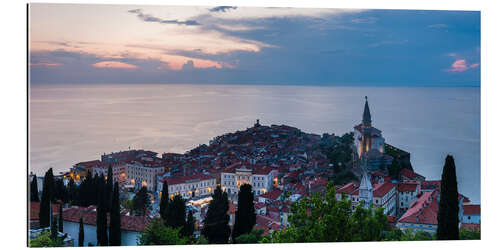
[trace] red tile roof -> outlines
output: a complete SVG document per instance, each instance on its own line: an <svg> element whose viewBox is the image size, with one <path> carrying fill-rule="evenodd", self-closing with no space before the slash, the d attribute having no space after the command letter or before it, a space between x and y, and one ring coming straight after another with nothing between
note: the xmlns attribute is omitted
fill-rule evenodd
<svg viewBox="0 0 500 250"><path fill-rule="evenodd" d="M408 223L437 225L437 213L439 208L439 204L437 202L437 198L438 192L434 191L432 192L424 192L420 198L416 201L412 207L407 210L399 220L399 222Z"/></svg>
<svg viewBox="0 0 500 250"><path fill-rule="evenodd" d="M480 205L463 205L463 214L466 215L480 215Z"/></svg>
<svg viewBox="0 0 500 250"><path fill-rule="evenodd" d="M416 192L418 185L419 184L413 183L399 183L397 189L398 187L398 191L403 193L404 192Z"/></svg>
<svg viewBox="0 0 500 250"><path fill-rule="evenodd" d="M279 189L275 189L271 191L260 196L267 199L276 200L283 192L283 191Z"/></svg>
<svg viewBox="0 0 500 250"><path fill-rule="evenodd" d="M424 178L424 177L416 173L415 172L408 169L403 169L400 171L400 175L404 176L411 179L420 178Z"/></svg>
<svg viewBox="0 0 500 250"><path fill-rule="evenodd" d="M82 218L84 224L92 225L96 225L96 220L97 212L91 207L88 208L84 207L72 207L70 208L63 209L63 220L72 222L79 223L79 219ZM121 229L124 230L131 231L144 232L146 226L149 222L149 218L141 216L129 216L121 215ZM108 226L110 221L108 216Z"/></svg>
<svg viewBox="0 0 500 250"><path fill-rule="evenodd" d="M359 184L355 182L350 182L342 187L335 192L337 193L341 193L350 194L354 191L359 187Z"/></svg>
<svg viewBox="0 0 500 250"><path fill-rule="evenodd" d="M168 185L173 185L185 183L199 180L200 182L201 180L216 179L212 176L203 174L198 173L198 174L191 175L189 176L169 177L164 178L164 180L166 180Z"/></svg>
<svg viewBox="0 0 500 250"><path fill-rule="evenodd" d="M377 184L373 190L373 197L382 197L395 187L395 184L393 183L387 182L383 182L385 183Z"/></svg>
<svg viewBox="0 0 500 250"><path fill-rule="evenodd" d="M30 200L29 204L30 208L29 215L30 213L30 220L37 220L39 219L40 203L41 202L31 202ZM52 212L53 216L58 215L59 207L59 205L57 204L52 204Z"/></svg>
<svg viewBox="0 0 500 250"><path fill-rule="evenodd" d="M265 204L261 202L257 202L256 204L255 202L255 209L260 209L266 206L265 205Z"/></svg>

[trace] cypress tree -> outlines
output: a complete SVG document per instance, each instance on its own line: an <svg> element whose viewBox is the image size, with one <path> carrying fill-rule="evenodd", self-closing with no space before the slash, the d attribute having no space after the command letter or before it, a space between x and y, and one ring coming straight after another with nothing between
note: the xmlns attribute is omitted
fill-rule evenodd
<svg viewBox="0 0 500 250"><path fill-rule="evenodd" d="M40 205L39 219L40 223L40 227L47 227L50 225L51 215L50 208L53 197L53 179L52 168L50 168L45 174L43 183L43 187L41 200Z"/></svg>
<svg viewBox="0 0 500 250"><path fill-rule="evenodd" d="M106 210L109 211L110 211L113 192L113 174L111 164L108 168L107 174L106 185L106 194L105 192Z"/></svg>
<svg viewBox="0 0 500 250"><path fill-rule="evenodd" d="M34 175L33 179L30 184L30 201L34 202L38 202L40 201L38 192L37 177L38 176Z"/></svg>
<svg viewBox="0 0 500 250"><path fill-rule="evenodd" d="M164 222L166 223L167 221L167 214L169 203L169 199L168 184L166 180L164 180L161 193L160 208L160 215Z"/></svg>
<svg viewBox="0 0 500 250"><path fill-rule="evenodd" d="M458 229L459 220L458 216L459 214L458 191L456 175L456 170L454 160L452 156L448 155L446 159L442 174L440 192L440 200L439 204L438 217L437 240L459 240L459 227Z"/></svg>
<svg viewBox="0 0 500 250"><path fill-rule="evenodd" d="M235 222L232 234L233 243L235 240L239 235L250 233L252 229L256 223L256 216L254 204L254 196L252 190L252 186L248 184L243 184L245 185L240 186L240 190L238 194L238 203L237 210L235 216Z"/></svg>
<svg viewBox="0 0 500 250"><path fill-rule="evenodd" d="M118 183L114 183L113 191L111 208L110 213L110 217L109 240L109 245L112 246L120 246L121 244L121 222L120 211L119 194L119 190Z"/></svg>
<svg viewBox="0 0 500 250"><path fill-rule="evenodd" d="M56 240L57 240L58 231L57 230L57 221L56 217L53 217L52 219L51 228L50 226L51 234L51 239L55 241Z"/></svg>
<svg viewBox="0 0 500 250"><path fill-rule="evenodd" d="M193 216L193 212L190 210L188 213L187 219L182 231L181 232L183 236L190 238L193 236L194 232L195 220Z"/></svg>
<svg viewBox="0 0 500 250"><path fill-rule="evenodd" d="M68 185L68 201L72 204L77 204L77 200L76 202L77 196L77 189L74 181L73 178L70 178Z"/></svg>
<svg viewBox="0 0 500 250"><path fill-rule="evenodd" d="M83 247L84 245L84 229L83 220L80 216L79 227L79 233L78 242L78 246Z"/></svg>
<svg viewBox="0 0 500 250"><path fill-rule="evenodd" d="M185 225L186 221L186 208L184 199L179 195L175 195L172 201L169 202L169 206L166 221L165 223L167 227L178 228L182 227Z"/></svg>
<svg viewBox="0 0 500 250"><path fill-rule="evenodd" d="M228 224L229 220L229 215L227 214L229 207L227 193L221 190L219 185L215 190L211 200L209 204L207 214L204 220L204 226L201 233L207 238L208 242L212 244L224 244L228 243L228 240L231 233L231 230Z"/></svg>
<svg viewBox="0 0 500 250"><path fill-rule="evenodd" d="M59 211L58 224L59 222L58 226L58 230L61 232L63 232L63 216L62 203L60 203L59 206Z"/></svg>
<svg viewBox="0 0 500 250"><path fill-rule="evenodd" d="M98 199L96 224L97 244L100 246L107 246L108 244L107 225L106 202L105 197L106 199L105 193L101 192L102 193L98 193ZM106 185L104 180L104 176L100 175L100 176L96 178L96 184L98 190L104 190Z"/></svg>
<svg viewBox="0 0 500 250"><path fill-rule="evenodd" d="M149 207L150 201L150 200L148 196L147 189L146 187L142 187L135 196L133 200L133 208L136 214L141 216L145 215L148 205Z"/></svg>

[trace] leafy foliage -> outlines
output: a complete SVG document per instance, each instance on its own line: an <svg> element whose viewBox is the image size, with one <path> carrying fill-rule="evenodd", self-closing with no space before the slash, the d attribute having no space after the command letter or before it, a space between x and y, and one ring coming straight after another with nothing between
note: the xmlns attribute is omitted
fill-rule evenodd
<svg viewBox="0 0 500 250"><path fill-rule="evenodd" d="M235 241L239 244L253 244L258 243L263 239L262 235L264 231L263 229L253 229L248 233L242 234L235 239Z"/></svg>
<svg viewBox="0 0 500 250"><path fill-rule="evenodd" d="M133 200L133 207L135 214L141 216L141 215L145 215L146 210L149 206L150 204L150 200L147 192L147 188L146 187L142 187L135 196Z"/></svg>
<svg viewBox="0 0 500 250"><path fill-rule="evenodd" d="M344 199L337 201L335 196L336 192L333 182L328 182L326 189L326 193L323 199L319 194L313 194L311 198L306 197L298 202L291 204L291 214L287 217L291 225L282 231L274 231L271 236L265 238L260 242L281 243L310 242L362 241L373 241L382 240L383 232L387 225L387 217L381 208L375 210L369 209L365 209L360 206L356 207L353 212L351 208L351 202Z"/></svg>
<svg viewBox="0 0 500 250"><path fill-rule="evenodd" d="M180 228L175 229L170 227L165 226L164 222L159 218L154 218L149 224L146 228L145 232L141 233L138 240L138 245L182 245L187 243L187 239L180 236Z"/></svg>
<svg viewBox="0 0 500 250"><path fill-rule="evenodd" d="M459 236L460 240L480 240L481 238L481 232L478 230L470 230L462 229L461 231L460 229Z"/></svg>
<svg viewBox="0 0 500 250"><path fill-rule="evenodd" d="M323 135L322 142L320 143L320 147L322 151L327 157L334 167L335 172L341 172L346 169L346 167L352 159L352 155L353 151L352 147L354 142L354 133L350 132L343 135L341 137L335 136L332 138L331 136Z"/></svg>
<svg viewBox="0 0 500 250"><path fill-rule="evenodd" d="M48 231L43 231L40 235L35 238L34 238L29 241L29 246L32 247L59 247L62 245L60 239L52 239L51 237L51 233Z"/></svg>

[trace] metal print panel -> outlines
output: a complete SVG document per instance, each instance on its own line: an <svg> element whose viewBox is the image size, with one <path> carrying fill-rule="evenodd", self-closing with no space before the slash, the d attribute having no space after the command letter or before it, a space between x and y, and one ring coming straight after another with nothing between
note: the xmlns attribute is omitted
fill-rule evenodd
<svg viewBox="0 0 500 250"><path fill-rule="evenodd" d="M29 247L273 243L480 239L480 13L475 11L392 10L215 6L207 7L69 4L30 4L28 29L29 75L29 177L28 209Z"/></svg>

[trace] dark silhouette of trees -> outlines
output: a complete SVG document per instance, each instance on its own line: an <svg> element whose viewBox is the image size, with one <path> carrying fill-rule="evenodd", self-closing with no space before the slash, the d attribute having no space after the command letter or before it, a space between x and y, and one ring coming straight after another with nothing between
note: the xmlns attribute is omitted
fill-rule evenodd
<svg viewBox="0 0 500 250"><path fill-rule="evenodd" d="M136 215L141 216L145 215L146 211L150 204L150 200L147 192L147 188L146 187L142 187L135 196L133 200L133 208Z"/></svg>
<svg viewBox="0 0 500 250"><path fill-rule="evenodd" d="M163 183L161 194L160 207L160 215L162 219L166 222L167 222L167 217L169 202L170 199L168 189L168 184L166 180Z"/></svg>
<svg viewBox="0 0 500 250"><path fill-rule="evenodd" d="M79 233L78 242L78 246L83 247L84 245L84 229L83 220L80 216L79 227Z"/></svg>
<svg viewBox="0 0 500 250"><path fill-rule="evenodd" d="M120 246L121 244L121 222L120 211L119 190L118 183L114 183L113 191L112 196L112 200L110 213L110 217L109 240L109 245L112 246Z"/></svg>
<svg viewBox="0 0 500 250"><path fill-rule="evenodd" d="M33 179L30 183L30 201L34 202L38 202L40 201L38 191L37 177L38 176L34 175Z"/></svg>
<svg viewBox="0 0 500 250"><path fill-rule="evenodd" d="M179 195L175 195L174 197L169 203L168 211L165 223L167 227L178 228L180 228L184 226L186 222L186 208L184 199Z"/></svg>
<svg viewBox="0 0 500 250"><path fill-rule="evenodd" d="M243 234L246 234L251 232L253 228L256 223L256 216L254 204L254 196L252 190L252 186L248 184L243 184L245 185L240 186L240 190L238 194L238 203L237 210L235 216L235 222L232 234L233 243L237 243L236 238Z"/></svg>
<svg viewBox="0 0 500 250"><path fill-rule="evenodd" d="M458 192L456 174L456 169L453 157L449 155L446 158L441 180L441 189L439 206L438 217L437 240L459 240L459 230L458 225L459 221L458 217L459 213Z"/></svg>
<svg viewBox="0 0 500 250"><path fill-rule="evenodd" d="M106 205L107 201L105 200L106 196L105 192L101 192L98 196L97 214L96 223L97 245L100 246L108 246L107 222ZM96 177L96 185L99 190L105 190L106 186L103 175Z"/></svg>
<svg viewBox="0 0 500 250"><path fill-rule="evenodd" d="M219 185L214 192L212 199L209 204L207 214L204 220L204 226L201 233L207 238L208 242L212 244L223 244L228 243L229 237L231 233L231 230L228 224L229 220L229 215L227 214L229 207L227 193L221 190Z"/></svg>
<svg viewBox="0 0 500 250"><path fill-rule="evenodd" d="M41 197L39 217L40 223L40 227L47 227L50 225L51 215L51 204L53 197L53 186L54 184L52 168L50 168L45 174L43 184L42 197Z"/></svg>
<svg viewBox="0 0 500 250"><path fill-rule="evenodd" d="M58 226L58 230L61 232L63 232L63 214L62 203L59 204L59 208L58 223L59 223Z"/></svg>

